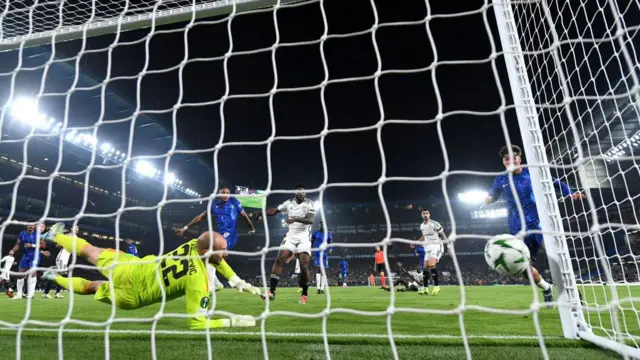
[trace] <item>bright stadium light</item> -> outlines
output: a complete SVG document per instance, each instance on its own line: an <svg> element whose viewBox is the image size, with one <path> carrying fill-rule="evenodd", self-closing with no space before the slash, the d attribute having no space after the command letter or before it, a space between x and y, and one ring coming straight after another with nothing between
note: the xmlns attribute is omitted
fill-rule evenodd
<svg viewBox="0 0 640 360"><path fill-rule="evenodd" d="M76 131L77 130L73 129L72 130L68 132L65 136L65 140L70 141L72 141L75 135Z"/></svg>
<svg viewBox="0 0 640 360"><path fill-rule="evenodd" d="M165 174L164 181L166 185L170 185L174 183L176 180L176 178L175 173L169 172Z"/></svg>
<svg viewBox="0 0 640 360"><path fill-rule="evenodd" d="M503 218L508 217L508 208L499 208L497 209L490 209L471 211L471 219L488 219Z"/></svg>
<svg viewBox="0 0 640 360"><path fill-rule="evenodd" d="M11 108L11 115L17 119L26 123L32 124L36 123L45 117L44 115L39 113L35 102L33 99L23 98L18 98L12 103Z"/></svg>
<svg viewBox="0 0 640 360"><path fill-rule="evenodd" d="M108 152L111 148L111 145L108 143L104 143L101 145L101 149L103 153L104 153Z"/></svg>
<svg viewBox="0 0 640 360"><path fill-rule="evenodd" d="M143 160L136 162L135 170L143 176L152 177L156 170L153 166L152 164L147 161Z"/></svg>
<svg viewBox="0 0 640 360"><path fill-rule="evenodd" d="M463 202L465 203L472 204L479 204L484 202L488 195L489 194L485 191L466 191L468 192L460 193L458 195L458 199Z"/></svg>

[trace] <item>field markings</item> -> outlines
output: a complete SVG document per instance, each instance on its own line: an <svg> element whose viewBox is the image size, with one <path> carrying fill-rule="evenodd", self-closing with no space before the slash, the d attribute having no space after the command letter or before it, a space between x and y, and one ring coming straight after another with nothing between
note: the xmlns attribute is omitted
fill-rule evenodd
<svg viewBox="0 0 640 360"><path fill-rule="evenodd" d="M394 339L461 339L461 335L433 334L394 334ZM516 335L466 335L470 339L520 340L536 340L538 336ZM388 334L341 333L328 333L327 338L373 338L388 339ZM296 338L303 337L323 337L322 333L270 332L264 333L268 337ZM156 330L154 334L161 335L205 335L206 331L180 330ZM220 336L261 336L262 332L240 332L211 330L209 335ZM113 330L109 330L109 334L134 334L151 335L153 331L147 330L136 330L117 329ZM62 333L92 333L103 334L107 331L100 329L86 329L64 328ZM58 328L29 328L27 327L22 330L26 332L59 332ZM6 327L2 327L0 331L18 331L20 328ZM544 336L545 339L565 339L560 336Z"/></svg>

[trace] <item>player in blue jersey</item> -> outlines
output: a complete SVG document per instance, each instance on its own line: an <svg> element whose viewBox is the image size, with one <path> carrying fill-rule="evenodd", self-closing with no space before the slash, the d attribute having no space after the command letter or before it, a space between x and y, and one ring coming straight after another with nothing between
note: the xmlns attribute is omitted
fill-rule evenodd
<svg viewBox="0 0 640 360"><path fill-rule="evenodd" d="M255 228L240 202L235 197L231 197L229 188L224 186L219 189L219 195L211 204L211 215L215 218L217 226L215 230L223 236L227 242L227 248L232 249L237 242L238 237L237 226L238 215L242 217L249 227L249 235L255 234ZM176 232L179 236L183 236L184 232L194 225L207 218L207 211L204 211L184 227Z"/></svg>
<svg viewBox="0 0 640 360"><path fill-rule="evenodd" d="M532 187L529 169L520 167L522 151L518 146L512 146L513 160L510 156L508 146L500 148L499 154L505 167L509 168L512 163L516 169L513 173L513 180L515 187L515 191L510 190L509 175L500 175L496 177L485 201L487 205L495 202L503 195L509 207L508 221L510 233L516 235L521 229L521 223L517 205L513 192L517 194L523 213L526 231L533 231L541 229L536 203ZM524 241L529 249L532 263L535 262L538 251L544 247L542 234L535 233L525 235ZM552 288L533 266L531 269L534 281L538 287L542 289L545 302L553 302ZM563 196L569 196L575 201L582 199L584 195L579 192L572 191L569 186L557 179L553 179L553 184L559 187ZM527 279L527 272L523 274Z"/></svg>
<svg viewBox="0 0 640 360"><path fill-rule="evenodd" d="M19 272L25 274L20 276L16 282L17 288L17 295L12 299L21 299L23 296L23 289L26 276L27 279L27 298L33 298L37 281L37 272L33 272L28 274L26 272L31 269L39 267L42 256L50 256L50 252L41 250L46 247L46 243L40 239L40 249L36 251L39 235L44 232L45 228L44 224L38 224L34 225L28 225L26 230L19 233L17 241L10 254L16 254L22 244L23 252L18 268ZM29 223L36 222L30 219Z"/></svg>
<svg viewBox="0 0 640 360"><path fill-rule="evenodd" d="M347 288L347 284L346 280L348 272L348 260L347 262L346 256L343 255L341 260L339 261L338 265L338 269L340 274L340 278L342 279L343 284L343 288Z"/></svg>
<svg viewBox="0 0 640 360"><path fill-rule="evenodd" d="M414 254L419 257L419 266L418 266L421 273L424 269L424 265L426 254L424 246L420 245L416 246L412 244L410 247L413 251L414 249Z"/></svg>
<svg viewBox="0 0 640 360"><path fill-rule="evenodd" d="M333 249L329 248L321 253L320 249L313 252L314 262L316 269L316 274L317 294L323 294L325 286L327 286L327 280L326 275L322 277L321 268L321 264L323 264L326 272L328 269L328 256ZM311 237L312 243L312 248L317 249L319 248L325 240L325 235L322 221L320 222L317 230L313 232ZM331 232L327 232L326 239L327 244L332 244L333 241ZM322 256L322 263L321 260L321 254Z"/></svg>
<svg viewBox="0 0 640 360"><path fill-rule="evenodd" d="M231 249L236 245L238 237L237 224L238 215L242 217L249 227L248 235L253 235L255 232L255 228L248 215L244 210L242 205L235 197L231 197L230 188L226 186L222 186L219 190L218 197L211 202L211 215L216 219L216 231L221 234L227 242L227 249ZM199 223L207 218L207 211L205 210L184 227L176 232L180 237L192 226ZM225 286L215 277L213 281L216 291L223 288Z"/></svg>
<svg viewBox="0 0 640 360"><path fill-rule="evenodd" d="M127 244L126 253L138 257L138 251L136 246L133 240L131 239L126 239L125 242Z"/></svg>

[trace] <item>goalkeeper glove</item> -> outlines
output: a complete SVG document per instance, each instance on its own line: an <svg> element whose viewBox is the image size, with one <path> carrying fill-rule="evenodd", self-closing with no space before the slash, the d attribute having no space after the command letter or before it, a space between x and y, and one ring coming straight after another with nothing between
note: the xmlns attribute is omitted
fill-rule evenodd
<svg viewBox="0 0 640 360"><path fill-rule="evenodd" d="M248 283L243 280L238 283L236 287L235 287L238 293L247 292L253 295L260 295L260 289L255 287Z"/></svg>

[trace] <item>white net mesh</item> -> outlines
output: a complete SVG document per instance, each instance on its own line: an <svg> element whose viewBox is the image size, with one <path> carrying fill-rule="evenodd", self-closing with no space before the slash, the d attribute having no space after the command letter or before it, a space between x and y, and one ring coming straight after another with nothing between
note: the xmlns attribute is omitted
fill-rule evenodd
<svg viewBox="0 0 640 360"><path fill-rule="evenodd" d="M637 347L639 320L637 309L638 268L637 263L639 171L636 154L639 145L638 96L638 59L636 51L639 3L632 1L614 2L608 1L566 2L562 1L516 2L512 6L535 104L539 106L538 114L548 160L554 167L553 172L561 180L587 191L589 203L564 200L560 207L572 262L584 305L589 309L584 314L596 334Z"/></svg>
<svg viewBox="0 0 640 360"><path fill-rule="evenodd" d="M296 157L296 165L320 174L310 195L321 205L333 188L372 189L371 200L377 201L379 219L352 215L360 204L322 209L326 216L345 220L327 229L342 237L332 247L370 263L362 272L368 278L374 245L383 247L388 284L394 284L397 260L412 261L391 248L416 243L410 233L420 219L414 214L396 219L403 206L385 200L384 191L398 182L397 192L405 191L411 182L435 182L445 193L435 219L444 223L452 241L462 241L461 247L506 231L503 223L468 223L448 193L454 177L494 177L498 172L477 171L476 164L451 164L456 155L473 158L471 142L445 138L442 128L448 120L458 139L462 131L499 133L485 145L494 160L497 147L518 142L506 84L502 58L515 49L499 42L493 4L482 2L437 6L415 1L405 12L371 1L336 2L314 1L3 1L0 8L0 50L13 50L0 53L0 89L5 106L0 114L2 163L8 169L0 181L5 189L2 233L10 234L31 215L51 221L86 222L79 235L101 246L125 249L122 239L136 233L149 249L146 254L163 254L179 246L173 232L213 200L211 183L225 181L249 156L262 159L250 175L264 180L265 194L276 198L304 175L273 159ZM442 260L447 288L439 300L407 298L392 286L390 293L327 291L319 306L303 309L287 305L261 300L224 293L213 297L214 317L250 312L260 325L252 331L185 331L183 307L163 297L159 307L125 313L73 294L61 307L28 300L24 309L12 303L11 316L0 311L0 339L16 340L15 358L37 355L25 340L30 333L58 335L51 343L60 358L73 358L80 348L104 346L104 358L124 358L122 350L137 339L153 358L201 357L281 358L292 352L315 351L327 358L337 355L334 345L351 358L380 356L397 359L424 353L427 339L461 345L454 350L426 345L437 356L494 358L496 350L482 348L495 343L537 345L524 351L547 359L564 332L557 312L541 309L541 296L535 287L500 288L500 296L491 288L461 286L467 284L521 282L487 274L481 251L471 249ZM640 144L637 110L636 38L638 3L517 1L507 7L516 26L507 30L522 49L539 122L519 130L536 141L525 144L525 155L533 159L536 145L543 144L554 176L589 194L588 202L561 201L559 213L541 210L541 217L563 217L568 250L561 235L554 233L551 258L565 278L574 269L584 302L586 321L598 335L637 347L640 317L632 300L639 273L634 253L637 229L638 168L632 150ZM268 287L270 267L286 228L263 227L259 241L241 238L231 255L251 269L238 274ZM384 133L407 139L394 145L408 150L411 142L436 144L444 160L426 171L410 172L405 151L395 156ZM360 153L380 155L375 163L345 165L330 174L329 156L341 159ZM70 274L92 278L96 268L73 255ZM311 148L293 143L314 139L319 161L294 156ZM241 146L258 149L228 161L220 160L225 151ZM315 126L296 132L292 117L317 121ZM557 287L571 293L575 279L554 278ZM408 128L394 132L394 126L429 127L413 139ZM355 136L374 132L376 140L367 148ZM482 79L476 92L465 90L469 79ZM182 142L194 129L208 138ZM368 42L332 47L334 41L355 41L363 37ZM337 111L330 107L346 97L353 103ZM3 255L14 240L8 235L0 240ZM495 97L475 101L490 85ZM553 193L547 188L539 196L555 204ZM366 174L346 180L335 172ZM488 121L476 128L456 121ZM210 213L200 231L215 226ZM357 103L359 93L368 93L373 100ZM348 90L332 95L329 88L344 85ZM476 66L484 67L481 75L464 72ZM507 212L496 208L486 215L501 217ZM291 96L281 110L276 97ZM307 107L304 96L313 96L315 109ZM321 275L334 276L332 269L321 266ZM326 145L342 145L337 156ZM426 107L417 92L433 100ZM470 33L482 35L466 45ZM298 50L313 46L313 56ZM311 23L314 31L298 31ZM347 346L371 345L366 350ZM239 246L252 240L257 246ZM215 336L229 338L221 344ZM572 264L561 264L568 255Z"/></svg>

